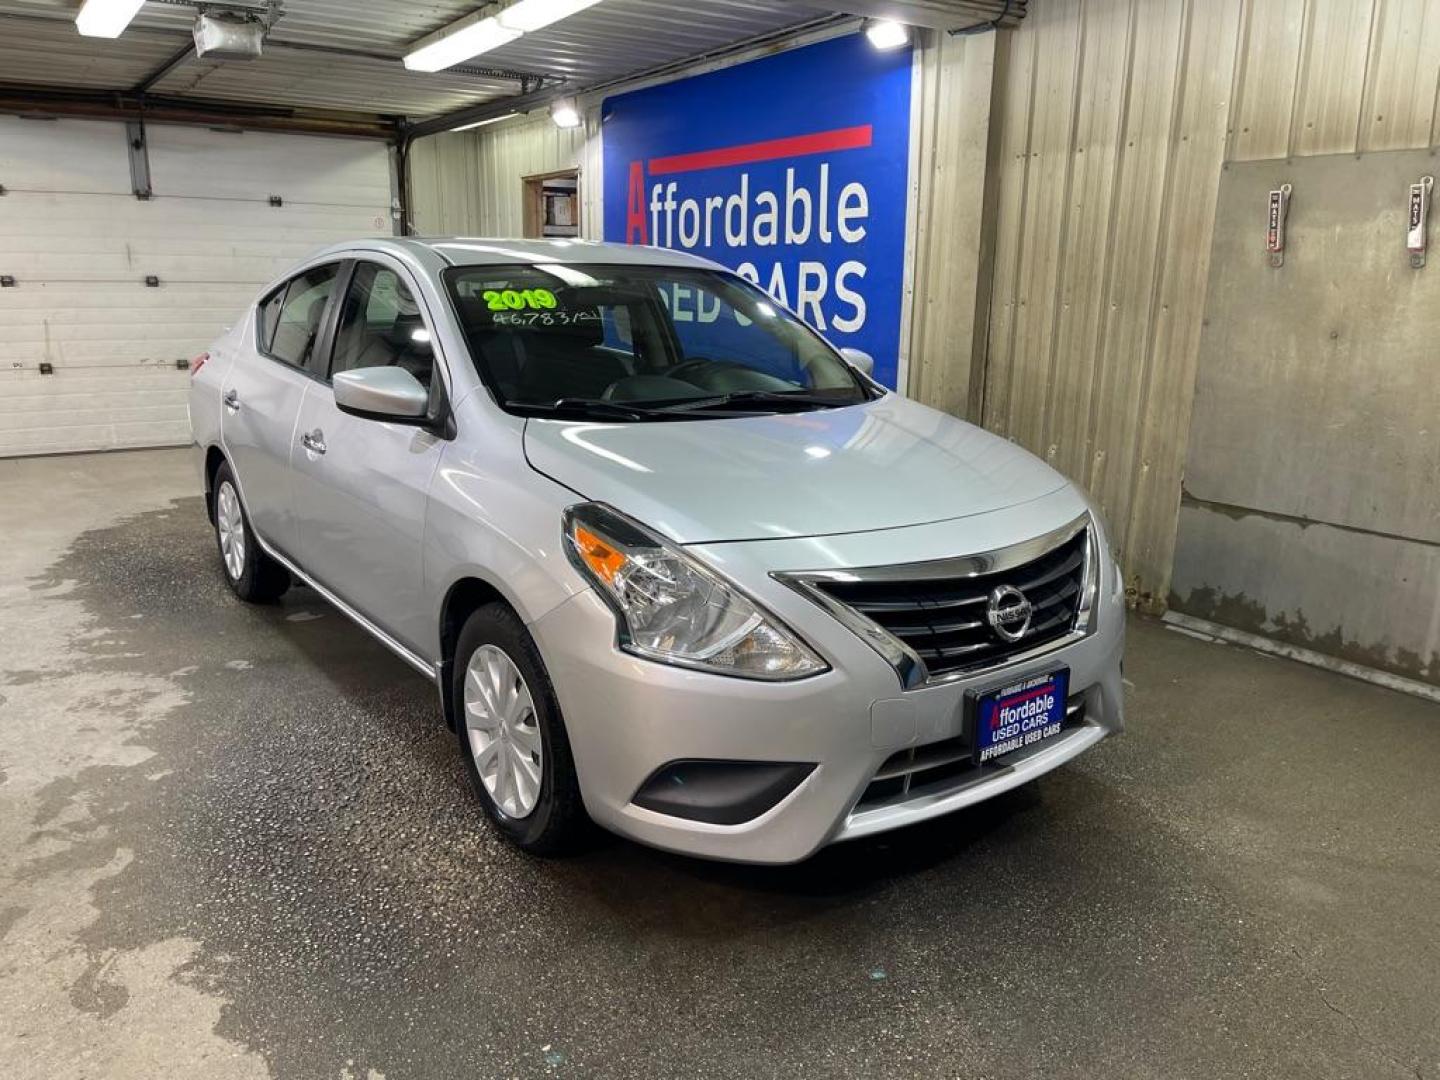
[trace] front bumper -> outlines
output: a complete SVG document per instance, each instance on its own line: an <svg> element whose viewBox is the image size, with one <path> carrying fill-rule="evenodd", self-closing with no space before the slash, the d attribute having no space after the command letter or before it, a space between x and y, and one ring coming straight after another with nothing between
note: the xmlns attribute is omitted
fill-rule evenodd
<svg viewBox="0 0 1440 1080"><path fill-rule="evenodd" d="M587 810L600 825L655 847L711 858L760 863L799 862L827 843L892 829L942 815L1018 786L1070 760L1124 725L1120 668L1125 616L1117 594L1118 575L1107 559L1091 634L1049 654L955 681L903 691L895 671L853 633L804 598L778 584L759 599L809 639L832 662L832 671L796 682L768 683L713 675L646 661L616 648L613 613L594 592L580 593L531 625L561 704ZM994 688L1061 665L1069 666L1071 695L1083 702L1083 715L1057 737L1008 757L1001 766L958 775L952 783L930 784L910 797L860 802L879 769L898 752L963 736L965 690ZM749 820L728 824L689 819L637 805L636 795L657 771L675 761L810 763L815 767L775 805ZM715 552L699 552L715 563ZM749 572L741 580L761 580Z"/></svg>

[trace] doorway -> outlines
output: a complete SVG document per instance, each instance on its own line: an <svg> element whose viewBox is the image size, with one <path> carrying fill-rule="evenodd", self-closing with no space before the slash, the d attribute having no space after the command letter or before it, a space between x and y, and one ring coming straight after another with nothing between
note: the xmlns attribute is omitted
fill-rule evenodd
<svg viewBox="0 0 1440 1080"><path fill-rule="evenodd" d="M578 237L580 233L578 186L578 171L573 169L524 177L524 234L526 238Z"/></svg>

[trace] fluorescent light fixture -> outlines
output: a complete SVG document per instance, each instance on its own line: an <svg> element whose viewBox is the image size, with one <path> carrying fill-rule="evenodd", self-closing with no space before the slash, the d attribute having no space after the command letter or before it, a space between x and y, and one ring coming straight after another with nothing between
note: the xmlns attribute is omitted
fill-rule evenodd
<svg viewBox="0 0 1440 1080"><path fill-rule="evenodd" d="M570 129L578 127L583 121L574 99L567 98L556 101L551 107L550 114L555 124L562 129Z"/></svg>
<svg viewBox="0 0 1440 1080"><path fill-rule="evenodd" d="M428 72L443 70L514 41L526 33L535 31L593 6L600 0L520 0L494 15L483 18L468 17L432 35L403 58L407 69Z"/></svg>
<svg viewBox="0 0 1440 1080"><path fill-rule="evenodd" d="M144 0L86 0L75 19L78 32L84 36L116 39L124 31L143 5Z"/></svg>
<svg viewBox="0 0 1440 1080"><path fill-rule="evenodd" d="M909 30L906 25L890 20L872 20L866 25L865 32L872 46L879 50L887 50L902 47L909 41Z"/></svg>
<svg viewBox="0 0 1440 1080"><path fill-rule="evenodd" d="M477 55L502 46L522 36L522 31L505 27L493 16L442 30L438 36L405 55L403 62L407 69L425 72L434 72L457 65Z"/></svg>
<svg viewBox="0 0 1440 1080"><path fill-rule="evenodd" d="M523 32L533 32L595 5L600 0L520 0L498 13L496 17L505 27Z"/></svg>
<svg viewBox="0 0 1440 1080"><path fill-rule="evenodd" d="M461 132L474 129L501 121L517 115L516 111L510 111L500 115L465 124L449 129L450 132Z"/></svg>

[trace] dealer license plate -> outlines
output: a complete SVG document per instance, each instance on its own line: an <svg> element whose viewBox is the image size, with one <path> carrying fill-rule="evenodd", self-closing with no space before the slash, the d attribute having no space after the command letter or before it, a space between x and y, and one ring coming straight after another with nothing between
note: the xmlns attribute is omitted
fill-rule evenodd
<svg viewBox="0 0 1440 1080"><path fill-rule="evenodd" d="M1068 668L1037 675L994 690L967 692L967 702L972 720L974 758L977 764L989 762L1060 734L1066 713L1069 679Z"/></svg>

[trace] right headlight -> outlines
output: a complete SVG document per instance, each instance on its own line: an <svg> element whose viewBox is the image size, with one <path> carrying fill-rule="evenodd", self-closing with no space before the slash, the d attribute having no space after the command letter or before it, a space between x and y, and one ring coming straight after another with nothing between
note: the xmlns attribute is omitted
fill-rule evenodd
<svg viewBox="0 0 1440 1080"><path fill-rule="evenodd" d="M1110 547L1108 524L1097 502L1087 498L1088 509L1092 520L1095 553L1099 564L1098 569L1100 576L1097 585L1097 595L1107 596L1112 600L1123 600L1123 577L1118 561ZM1107 568L1111 579L1107 581L1104 575Z"/></svg>
<svg viewBox="0 0 1440 1080"><path fill-rule="evenodd" d="M727 675L771 681L797 679L827 671L827 665L789 629L705 565L632 520L601 504L585 503L567 509L564 522L566 552L577 569L590 580L616 613L621 648L652 660Z"/></svg>

